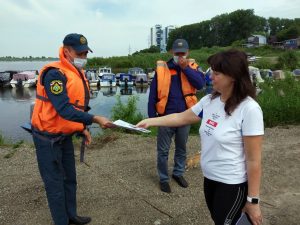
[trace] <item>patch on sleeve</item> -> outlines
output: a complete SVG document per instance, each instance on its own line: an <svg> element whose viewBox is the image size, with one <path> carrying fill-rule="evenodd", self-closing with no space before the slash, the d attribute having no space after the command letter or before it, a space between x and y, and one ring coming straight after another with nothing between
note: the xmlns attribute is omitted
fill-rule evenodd
<svg viewBox="0 0 300 225"><path fill-rule="evenodd" d="M60 80L54 80L52 81L51 81L50 85L50 89L51 93L55 94L56 95L60 94L61 92L62 94L63 88L63 82Z"/></svg>

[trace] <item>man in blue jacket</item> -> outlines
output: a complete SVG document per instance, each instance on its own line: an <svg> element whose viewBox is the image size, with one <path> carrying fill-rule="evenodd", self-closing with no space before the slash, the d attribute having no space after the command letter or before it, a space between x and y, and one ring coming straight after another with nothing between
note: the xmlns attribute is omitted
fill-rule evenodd
<svg viewBox="0 0 300 225"><path fill-rule="evenodd" d="M191 59L187 59L189 52L189 47L187 41L183 39L178 39L173 42L171 53L172 51L173 57L168 62L158 61L155 75L151 84L148 105L148 114L149 118L176 113L182 112L189 108L197 102L197 99L195 95L196 91L202 88L205 84L204 74L201 71L196 63ZM175 144L174 167L172 177L181 187L186 188L189 186L183 176L185 168L186 152L186 145L190 128L190 125L186 126L173 128L171 127L159 127L157 137L157 166L160 183L160 189L164 192L170 193L171 189L169 185L168 166L168 159L169 151L173 136L175 135Z"/></svg>

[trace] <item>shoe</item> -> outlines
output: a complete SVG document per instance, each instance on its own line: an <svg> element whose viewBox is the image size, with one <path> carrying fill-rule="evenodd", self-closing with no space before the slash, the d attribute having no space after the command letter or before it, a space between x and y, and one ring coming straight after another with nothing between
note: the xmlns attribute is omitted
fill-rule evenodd
<svg viewBox="0 0 300 225"><path fill-rule="evenodd" d="M77 216L73 218L70 218L69 220L69 224L80 225L82 225L87 224L91 222L91 217L85 217Z"/></svg>
<svg viewBox="0 0 300 225"><path fill-rule="evenodd" d="M171 193L171 189L168 182L160 182L160 187L161 191L168 193Z"/></svg>
<svg viewBox="0 0 300 225"><path fill-rule="evenodd" d="M187 182L184 178L183 176L178 176L172 175L172 177L181 187L186 188L188 187L188 183Z"/></svg>

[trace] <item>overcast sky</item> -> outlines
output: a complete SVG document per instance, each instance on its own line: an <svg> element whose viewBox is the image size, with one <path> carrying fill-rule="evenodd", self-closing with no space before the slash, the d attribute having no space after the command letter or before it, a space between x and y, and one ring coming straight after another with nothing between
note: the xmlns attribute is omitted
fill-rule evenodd
<svg viewBox="0 0 300 225"><path fill-rule="evenodd" d="M18 57L27 56L45 56L56 57L58 53L58 48L62 45L62 41L65 35L69 33L81 33L86 36L90 47L94 52L90 57L98 56L102 57L128 55L130 45L131 53L148 47L148 40L150 32L150 28L156 24L160 24L164 27L168 25L173 25L180 26L199 22L210 19L217 15L225 13L229 13L239 9L254 9L255 15L262 16L266 18L271 17L289 18L292 19L300 17L300 0L213 0L136 0L137 1L129 0L0 0L0 56L14 56Z"/></svg>

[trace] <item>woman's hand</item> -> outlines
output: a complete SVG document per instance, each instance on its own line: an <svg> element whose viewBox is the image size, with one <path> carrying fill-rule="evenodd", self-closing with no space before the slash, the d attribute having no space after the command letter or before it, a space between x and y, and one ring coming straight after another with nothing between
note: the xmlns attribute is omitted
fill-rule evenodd
<svg viewBox="0 0 300 225"><path fill-rule="evenodd" d="M137 124L136 123L136 127L145 128L146 129L151 126L150 119L145 119L141 121Z"/></svg>
<svg viewBox="0 0 300 225"><path fill-rule="evenodd" d="M243 207L243 211L245 211L249 216L253 224L254 225L261 225L262 223L262 215L261 211L260 206L259 204L254 204L247 202L246 203L246 204L244 208Z"/></svg>
<svg viewBox="0 0 300 225"><path fill-rule="evenodd" d="M86 141L85 140L85 145L90 145L92 141L92 138L89 131L86 129L82 132L85 137Z"/></svg>

